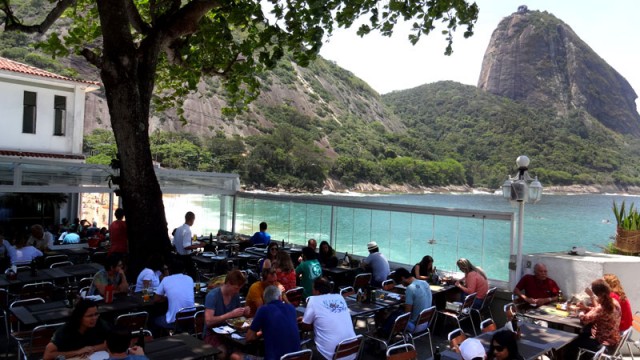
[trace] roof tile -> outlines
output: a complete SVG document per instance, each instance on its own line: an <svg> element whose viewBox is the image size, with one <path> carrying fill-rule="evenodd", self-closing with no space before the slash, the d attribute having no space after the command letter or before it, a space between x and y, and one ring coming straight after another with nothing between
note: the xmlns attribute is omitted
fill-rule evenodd
<svg viewBox="0 0 640 360"><path fill-rule="evenodd" d="M53 73L28 65L11 60L6 58L0 57L0 70L4 70L14 72L43 77L54 79L61 80L91 84L96 85L100 85L100 83L92 81L83 80L79 80L67 77Z"/></svg>

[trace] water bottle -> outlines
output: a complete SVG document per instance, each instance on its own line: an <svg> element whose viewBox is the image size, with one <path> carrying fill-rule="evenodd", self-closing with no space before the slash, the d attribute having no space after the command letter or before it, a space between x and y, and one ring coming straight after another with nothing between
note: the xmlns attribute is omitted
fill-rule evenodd
<svg viewBox="0 0 640 360"><path fill-rule="evenodd" d="M343 259L343 265L349 267L350 267L351 263L351 260L349 255L347 251Z"/></svg>
<svg viewBox="0 0 640 360"><path fill-rule="evenodd" d="M433 355L433 360L441 360L441 355L439 346L436 346L435 351Z"/></svg>
<svg viewBox="0 0 640 360"><path fill-rule="evenodd" d="M284 249L285 247L285 241L283 238L281 244L281 249Z"/></svg>

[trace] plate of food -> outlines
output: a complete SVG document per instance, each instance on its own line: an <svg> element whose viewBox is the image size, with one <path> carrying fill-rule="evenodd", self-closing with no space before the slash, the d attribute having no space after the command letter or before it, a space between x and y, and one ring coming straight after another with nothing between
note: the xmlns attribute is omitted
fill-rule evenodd
<svg viewBox="0 0 640 360"><path fill-rule="evenodd" d="M240 317L239 317L227 320L227 324L233 328L237 330L244 330L248 328L251 324L252 320L252 318L247 319L246 317L242 316Z"/></svg>

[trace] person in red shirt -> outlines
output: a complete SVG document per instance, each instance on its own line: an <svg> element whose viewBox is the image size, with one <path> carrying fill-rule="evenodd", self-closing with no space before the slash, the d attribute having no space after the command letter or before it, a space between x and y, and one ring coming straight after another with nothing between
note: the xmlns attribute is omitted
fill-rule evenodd
<svg viewBox="0 0 640 360"><path fill-rule="evenodd" d="M547 276L547 267L543 264L539 263L534 266L534 275L528 274L522 277L514 289L514 294L522 300L532 305L539 306L558 300L558 295L560 290L556 282Z"/></svg>
<svg viewBox="0 0 640 360"><path fill-rule="evenodd" d="M629 300L624 290L618 277L614 274L605 274L603 278L608 285L611 289L610 296L618 302L621 308L621 320L619 329L621 332L627 330L632 324L633 320L633 316Z"/></svg>
<svg viewBox="0 0 640 360"><path fill-rule="evenodd" d="M117 208L114 213L116 220L112 222L109 228L109 234L111 246L108 252L109 255L113 254L117 254L121 256L121 258L128 253L127 227L126 223L123 219L125 215L125 211L121 208Z"/></svg>

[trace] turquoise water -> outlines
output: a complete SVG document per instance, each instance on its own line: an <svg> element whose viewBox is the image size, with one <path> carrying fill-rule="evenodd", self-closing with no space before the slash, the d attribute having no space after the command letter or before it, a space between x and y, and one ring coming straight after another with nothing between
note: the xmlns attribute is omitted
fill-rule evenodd
<svg viewBox="0 0 640 360"><path fill-rule="evenodd" d="M455 261L460 257L467 257L475 264L482 266L491 278L504 280L508 278L508 263L510 251L511 224L507 221L489 220L402 213L340 207L335 209L335 224L331 223L331 206L309 205L293 203L239 198L237 202L236 232L250 234L256 231L261 221L267 221L272 238L303 245L310 238L329 241L332 229L336 251L367 255L366 243L372 240L377 241L382 252L392 261L414 265L426 254L433 256L439 269L455 270ZM539 203L525 205L524 253L567 251L573 246L582 246L588 250L598 252L611 241L611 237L615 234L615 223L611 209L612 200L632 202L636 197L616 195L545 195ZM517 213L517 208L499 196L487 194L426 194L422 195L387 195L354 197L354 200L448 208L490 210ZM190 197L187 207L193 208L197 218L194 230L200 234L215 233L219 227L230 229L230 223L220 227L219 215L220 201L217 197L196 198ZM184 209L180 200L170 207ZM340 196L344 201L350 197Z"/></svg>

